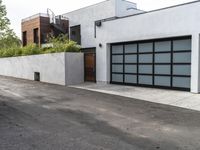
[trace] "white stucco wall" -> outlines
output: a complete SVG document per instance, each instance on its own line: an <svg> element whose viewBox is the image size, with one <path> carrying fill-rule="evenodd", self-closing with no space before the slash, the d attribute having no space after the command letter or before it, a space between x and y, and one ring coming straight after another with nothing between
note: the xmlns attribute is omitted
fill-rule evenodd
<svg viewBox="0 0 200 150"><path fill-rule="evenodd" d="M65 53L65 63L66 67L65 65L66 71L65 69L66 77L66 85L70 85L79 84L84 82L84 58L83 53Z"/></svg>
<svg viewBox="0 0 200 150"><path fill-rule="evenodd" d="M191 91L196 93L196 92L200 91L199 60L199 44L200 22L200 2L199 2L189 4L180 6L147 13L133 16L119 19L111 21L103 22L102 27L97 29L97 33L96 44L102 43L102 48L97 47L97 81L110 82L110 58L106 56L110 53L109 43L121 42L126 41L134 41L148 39L152 39L181 36L190 35L196 38L192 38L192 56Z"/></svg>
<svg viewBox="0 0 200 150"><path fill-rule="evenodd" d="M116 7L115 5L116 9L116 15L117 17L121 17L130 15L140 13L145 11L139 10L137 8L137 4L135 3L124 0L116 0L116 5L115 3Z"/></svg>
<svg viewBox="0 0 200 150"><path fill-rule="evenodd" d="M132 7L136 8L136 4L122 0L107 0L96 4L70 12L63 15L69 19L69 25L70 27L78 25L81 25L81 44L82 48L85 48L96 47L95 43L95 39L94 35L95 31L94 26L95 21L105 19L112 17L119 17L128 15L141 12L142 11L134 9L130 10L128 10L126 9Z"/></svg>
<svg viewBox="0 0 200 150"><path fill-rule="evenodd" d="M31 56L14 57L8 58L1 58L0 61L0 75L13 77L31 80L34 80L34 72L39 72L40 74L40 81L55 84L62 85L66 85L80 83L84 82L83 78L79 76L84 76L83 67L83 54L81 53L70 54L66 53L56 53L54 54L35 55ZM78 59L80 60L75 63L73 62ZM74 74L75 75L69 77L73 72ZM76 83L74 80L76 77Z"/></svg>
<svg viewBox="0 0 200 150"><path fill-rule="evenodd" d="M81 25L81 44L82 48L95 47L94 28L94 24L96 20L100 20L105 18L114 17L115 15L115 4L113 0L108 0L110 1L106 1L90 6L64 14L69 20L69 24L70 28L72 26Z"/></svg>

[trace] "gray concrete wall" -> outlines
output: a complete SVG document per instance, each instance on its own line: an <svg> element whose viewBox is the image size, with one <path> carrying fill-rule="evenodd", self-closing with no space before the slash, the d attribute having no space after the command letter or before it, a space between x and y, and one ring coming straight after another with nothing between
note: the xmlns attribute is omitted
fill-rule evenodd
<svg viewBox="0 0 200 150"><path fill-rule="evenodd" d="M66 70L65 69L66 76L66 85L70 85L79 84L84 82L84 58L83 53L65 53L65 62L66 68L65 66Z"/></svg>
<svg viewBox="0 0 200 150"><path fill-rule="evenodd" d="M40 81L43 82L62 85L68 85L68 83L72 84L76 83L80 83L84 81L82 78L84 77L83 66L83 54L81 53L56 53L54 54L33 55L31 56L14 57L8 58L1 58L0 61L0 75L13 77L31 80L34 80L34 72L40 72ZM78 76L75 76L71 77L72 73L77 74L79 75L77 80L74 79ZM71 59L74 62L75 59L77 63L71 63ZM65 80L70 80L68 81Z"/></svg>

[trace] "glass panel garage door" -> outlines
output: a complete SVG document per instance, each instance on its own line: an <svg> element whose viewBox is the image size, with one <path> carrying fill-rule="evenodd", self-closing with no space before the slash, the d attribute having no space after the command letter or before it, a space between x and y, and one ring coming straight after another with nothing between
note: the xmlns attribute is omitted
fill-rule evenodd
<svg viewBox="0 0 200 150"><path fill-rule="evenodd" d="M119 84L136 85L149 86L170 88L186 90L190 89L191 62L191 37L183 37L179 38L167 39L138 42L114 44L111 45L111 83Z"/></svg>

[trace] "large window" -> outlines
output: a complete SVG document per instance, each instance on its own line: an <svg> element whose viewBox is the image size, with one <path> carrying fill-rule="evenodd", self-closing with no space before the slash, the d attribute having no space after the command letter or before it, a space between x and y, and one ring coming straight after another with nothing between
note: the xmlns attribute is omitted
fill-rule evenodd
<svg viewBox="0 0 200 150"><path fill-rule="evenodd" d="M70 27L70 39L76 42L77 42L77 44L81 45L81 27L79 24L78 26L74 26Z"/></svg>
<svg viewBox="0 0 200 150"><path fill-rule="evenodd" d="M111 44L111 83L115 83L135 85L139 85L152 86L182 89L188 90L190 87L191 65L191 37L179 37L181 38L176 38L156 40L143 41L139 42L134 42L115 44Z"/></svg>
<svg viewBox="0 0 200 150"><path fill-rule="evenodd" d="M34 32L33 36L35 37L33 37L34 41L35 44L39 44L39 32L38 28L36 28L32 31Z"/></svg>
<svg viewBox="0 0 200 150"><path fill-rule="evenodd" d="M27 31L24 31L22 34L22 40L23 46L26 46L27 44Z"/></svg>

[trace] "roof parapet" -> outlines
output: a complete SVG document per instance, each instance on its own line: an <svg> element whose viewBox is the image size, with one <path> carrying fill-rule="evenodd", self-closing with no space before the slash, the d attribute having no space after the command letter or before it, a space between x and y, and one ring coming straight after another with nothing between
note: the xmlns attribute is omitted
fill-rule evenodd
<svg viewBox="0 0 200 150"><path fill-rule="evenodd" d="M39 17L48 17L49 18L48 14L43 13L39 13L34 15L33 15L24 19L22 19L22 22L25 22Z"/></svg>

